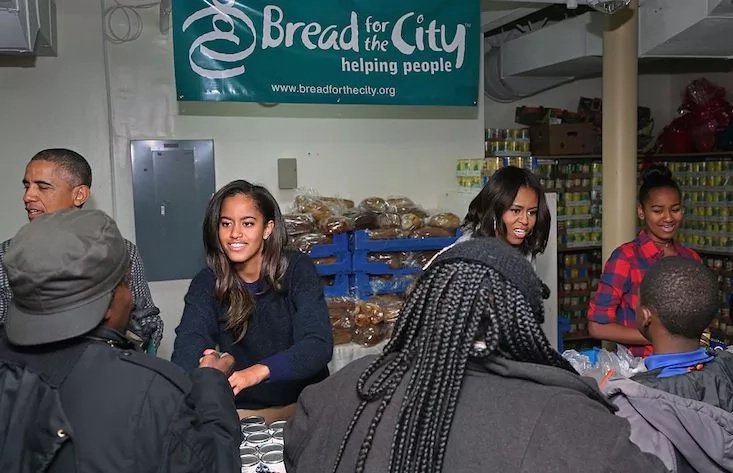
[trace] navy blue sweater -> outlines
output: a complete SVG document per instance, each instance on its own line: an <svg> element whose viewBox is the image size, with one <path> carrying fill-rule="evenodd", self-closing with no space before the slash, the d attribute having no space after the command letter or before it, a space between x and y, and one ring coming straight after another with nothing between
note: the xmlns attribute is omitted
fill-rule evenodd
<svg viewBox="0 0 733 473"><path fill-rule="evenodd" d="M284 280L286 293L278 294L271 290L255 295L255 307L244 338L238 343L234 343L234 337L225 327L225 307L213 298L215 275L211 269L205 268L195 276L184 299L185 306L181 322L177 328L172 361L187 371L195 370L205 348L218 348L229 353L236 359L235 370L241 370L259 363L269 367L270 380L243 390L235 399L238 408L253 409L294 403L303 388L328 376L327 365L332 356L333 344L331 328L320 279L310 258L300 253L287 252L288 265Z"/></svg>

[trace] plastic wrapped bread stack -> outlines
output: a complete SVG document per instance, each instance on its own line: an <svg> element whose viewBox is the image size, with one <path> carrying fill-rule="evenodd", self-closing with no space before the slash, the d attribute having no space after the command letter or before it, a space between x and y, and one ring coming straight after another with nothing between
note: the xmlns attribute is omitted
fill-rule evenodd
<svg viewBox="0 0 733 473"><path fill-rule="evenodd" d="M404 302L400 296L394 295L386 295L384 296L376 296L366 301L345 297L328 299L327 303L334 337L334 344L338 345L352 342L367 347L376 345L391 336L394 326Z"/></svg>

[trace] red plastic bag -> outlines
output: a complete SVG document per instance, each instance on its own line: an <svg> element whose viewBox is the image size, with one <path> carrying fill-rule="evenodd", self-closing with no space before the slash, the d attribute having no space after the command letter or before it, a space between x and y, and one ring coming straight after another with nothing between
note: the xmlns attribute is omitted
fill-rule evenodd
<svg viewBox="0 0 733 473"><path fill-rule="evenodd" d="M690 111L694 111L699 107L703 107L712 102L718 100L725 101L726 92L724 88L716 85L704 78L693 80L686 88L682 108Z"/></svg>
<svg viewBox="0 0 733 473"><path fill-rule="evenodd" d="M706 152L712 151L715 146L716 133L727 128L733 115L733 108L726 98L726 90L722 87L716 85L704 78L700 78L693 81L686 87L683 102L680 108L681 115L675 119L665 128L657 139L656 152L661 153L673 153Z"/></svg>

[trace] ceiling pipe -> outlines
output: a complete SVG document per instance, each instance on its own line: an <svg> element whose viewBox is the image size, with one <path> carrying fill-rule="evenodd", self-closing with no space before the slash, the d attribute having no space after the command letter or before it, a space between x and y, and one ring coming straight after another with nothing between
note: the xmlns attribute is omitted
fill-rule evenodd
<svg viewBox="0 0 733 473"><path fill-rule="evenodd" d="M170 18L172 9L171 4L171 0L161 0L159 9L160 7L159 27L161 34L167 34L170 29Z"/></svg>

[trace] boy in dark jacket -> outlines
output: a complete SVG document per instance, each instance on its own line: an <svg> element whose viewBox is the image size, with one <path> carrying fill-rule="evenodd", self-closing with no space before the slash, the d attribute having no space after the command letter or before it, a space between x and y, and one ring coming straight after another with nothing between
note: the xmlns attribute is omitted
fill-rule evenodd
<svg viewBox="0 0 733 473"><path fill-rule="evenodd" d="M632 427L632 439L644 451L656 453L672 471L733 471L733 451L728 447L733 444L733 354L723 350L713 351L700 347L700 337L719 310L719 295L717 277L701 263L680 257L667 257L654 264L646 273L640 287L640 302L637 312L637 325L642 334L653 343L654 354L644 360L648 370L629 379L613 378L603 388L620 409L618 414L628 419Z"/></svg>
<svg viewBox="0 0 733 473"><path fill-rule="evenodd" d="M129 321L132 298L129 286L130 258L115 222L99 210L61 210L38 217L21 229L13 239L3 262L14 295L0 339L0 471L7 472L220 472L233 473L241 471L238 448L242 436L227 376L235 363L231 356L210 351L201 355L200 368L190 376L168 362L135 351L135 345L123 335Z"/></svg>

